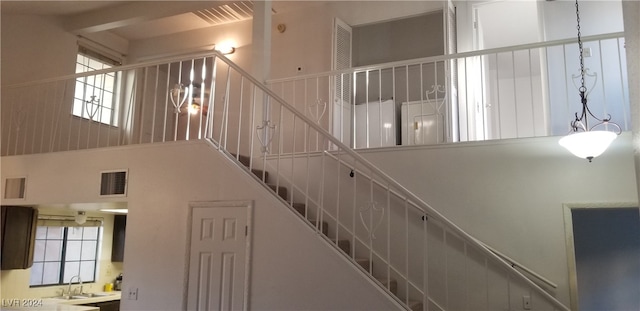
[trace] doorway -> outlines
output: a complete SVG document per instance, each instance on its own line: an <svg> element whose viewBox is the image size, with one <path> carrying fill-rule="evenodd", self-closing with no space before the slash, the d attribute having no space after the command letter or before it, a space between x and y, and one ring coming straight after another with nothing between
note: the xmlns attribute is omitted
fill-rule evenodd
<svg viewBox="0 0 640 311"><path fill-rule="evenodd" d="M249 201L206 202L191 203L189 254L189 272L187 302L187 310L248 310L248 302L250 241L250 217L253 204Z"/></svg>
<svg viewBox="0 0 640 311"><path fill-rule="evenodd" d="M569 261L572 309L587 311L594 310L640 310L640 282L640 210L636 207L625 207L621 205L616 207L580 207L568 208L565 212L565 219L567 226L567 247L569 254Z"/></svg>

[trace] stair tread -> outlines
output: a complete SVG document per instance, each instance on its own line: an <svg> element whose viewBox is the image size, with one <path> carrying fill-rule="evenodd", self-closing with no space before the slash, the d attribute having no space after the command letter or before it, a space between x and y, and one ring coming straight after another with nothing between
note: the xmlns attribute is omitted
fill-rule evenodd
<svg viewBox="0 0 640 311"><path fill-rule="evenodd" d="M398 284L396 283L398 282L394 279L393 278L389 279L385 277L381 277L381 278L376 277L376 281L377 279L380 283L387 284L389 282L393 284L394 283Z"/></svg>
<svg viewBox="0 0 640 311"><path fill-rule="evenodd" d="M415 311L421 311L424 309L423 306L423 302L421 301L411 301L411 299L407 305L408 306L410 310Z"/></svg>
<svg viewBox="0 0 640 311"><path fill-rule="evenodd" d="M331 239L332 243L338 246L338 248L339 248L347 254L350 255L351 251L351 247L350 244L351 244L350 240L342 239L340 239L336 241L335 239Z"/></svg>
<svg viewBox="0 0 640 311"><path fill-rule="evenodd" d="M370 260L366 258L355 258L356 263L358 264L367 271L370 272L371 272L370 267Z"/></svg>
<svg viewBox="0 0 640 311"><path fill-rule="evenodd" d="M240 162L244 165L248 167L249 167L251 162L251 158L248 156L232 154L235 158L237 158L239 162Z"/></svg>
<svg viewBox="0 0 640 311"><path fill-rule="evenodd" d="M306 216L306 204L302 203L293 203L293 205L292 207L300 214L304 216Z"/></svg>
<svg viewBox="0 0 640 311"><path fill-rule="evenodd" d="M276 191L278 195L285 200L287 200L288 196L288 188L282 186L278 186L273 184L267 184L275 193Z"/></svg>
<svg viewBox="0 0 640 311"><path fill-rule="evenodd" d="M322 232L324 235L328 235L329 224L325 221L317 222L316 220L312 219L308 219L309 222L313 225L317 227L320 227Z"/></svg>
<svg viewBox="0 0 640 311"><path fill-rule="evenodd" d="M264 181L268 181L269 174L270 173L265 171L257 169L253 169L250 171L260 179L263 180L263 174L264 176Z"/></svg>
<svg viewBox="0 0 640 311"><path fill-rule="evenodd" d="M376 280L379 282L392 293L395 295L397 295L397 281L394 279L389 279L385 277L381 278L376 277Z"/></svg>

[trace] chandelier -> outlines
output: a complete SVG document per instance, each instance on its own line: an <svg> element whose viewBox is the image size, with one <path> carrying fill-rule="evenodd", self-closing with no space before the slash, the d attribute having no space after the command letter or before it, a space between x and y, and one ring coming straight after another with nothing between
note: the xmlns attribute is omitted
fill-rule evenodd
<svg viewBox="0 0 640 311"><path fill-rule="evenodd" d="M581 114L575 113L575 119L570 124L572 129L572 133L560 139L559 144L564 147L577 157L588 159L590 163L596 157L603 153L621 132L621 129L619 125L611 121L611 116L609 115L605 118L600 119L593 114L588 107L587 92L585 85L585 72L583 52L583 45L581 40L579 7L578 0L576 0L577 32L579 52L581 87L580 85L579 91L582 107ZM590 127L588 121L589 116L598 122ZM616 131L608 131L609 126L613 127Z"/></svg>

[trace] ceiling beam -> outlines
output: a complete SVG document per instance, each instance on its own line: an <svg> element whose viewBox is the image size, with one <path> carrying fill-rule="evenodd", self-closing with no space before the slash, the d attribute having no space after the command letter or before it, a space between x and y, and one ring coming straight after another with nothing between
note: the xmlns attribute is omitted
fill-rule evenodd
<svg viewBox="0 0 640 311"><path fill-rule="evenodd" d="M221 6L227 4L233 3L233 1L135 1L120 5L96 10L68 17L65 19L64 26L67 31L77 34L84 34L98 32L131 25L142 22L191 12Z"/></svg>

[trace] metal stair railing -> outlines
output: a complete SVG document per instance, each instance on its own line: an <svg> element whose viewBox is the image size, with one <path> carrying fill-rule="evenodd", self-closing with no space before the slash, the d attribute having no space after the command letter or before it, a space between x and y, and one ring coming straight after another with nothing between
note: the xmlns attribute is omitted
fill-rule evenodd
<svg viewBox="0 0 640 311"><path fill-rule="evenodd" d="M299 111L238 66L217 52L209 52L22 84L2 88L2 156L16 155L196 139L205 139L214 143L215 147L250 172L257 170L269 171L259 178L289 206L299 203L319 222L326 221L330 227L327 240L340 249L348 244L347 254L354 262L365 258L368 274L410 310L441 310L512 309L526 297L532 300L533 310L569 310L564 305L422 200L322 128L327 116L318 113L313 119ZM104 94L97 88L90 93L74 87L80 78L102 79L108 73L118 78L112 104L116 123L105 124L100 120L71 115L74 102L84 103L92 96L103 100ZM288 188L287 196L282 197L282 188ZM242 154L249 161L240 162Z"/></svg>

